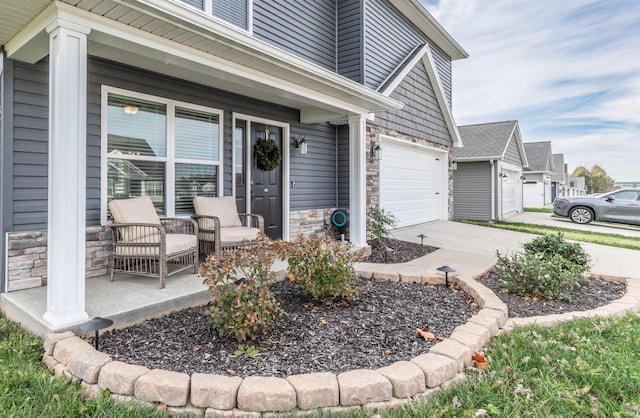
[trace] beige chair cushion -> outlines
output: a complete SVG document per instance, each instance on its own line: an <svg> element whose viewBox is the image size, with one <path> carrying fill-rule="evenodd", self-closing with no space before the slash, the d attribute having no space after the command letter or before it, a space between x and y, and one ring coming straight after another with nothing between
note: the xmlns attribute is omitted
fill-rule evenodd
<svg viewBox="0 0 640 418"><path fill-rule="evenodd" d="M149 196L143 196L134 198L117 200L113 200L109 202L109 209L113 218L115 223L144 223L160 225L160 219ZM125 227L127 228L120 228L124 242L138 239L151 234L157 233L157 229L149 228Z"/></svg>
<svg viewBox="0 0 640 418"><path fill-rule="evenodd" d="M166 234L166 254L168 256L189 250L194 250L197 246L197 239L195 235L185 234ZM116 246L116 254L120 255L137 256L159 256L159 246ZM159 244L160 238L160 234L155 234L148 236L139 238L128 242L128 244L137 243L150 243Z"/></svg>
<svg viewBox="0 0 640 418"><path fill-rule="evenodd" d="M230 227L240 227L242 224L238 214L235 197L231 196L219 197L208 197L196 196L193 200L194 207L196 215L215 216L219 218L221 228ZM214 220L202 219L199 226L204 229L214 229Z"/></svg>
<svg viewBox="0 0 640 418"><path fill-rule="evenodd" d="M240 242L244 240L250 240L248 241L256 240L258 235L260 231L258 228L246 227L225 227L227 228L222 228L220 233L221 237L221 243L232 242ZM213 233L199 233L199 239L205 241L214 241L215 237Z"/></svg>

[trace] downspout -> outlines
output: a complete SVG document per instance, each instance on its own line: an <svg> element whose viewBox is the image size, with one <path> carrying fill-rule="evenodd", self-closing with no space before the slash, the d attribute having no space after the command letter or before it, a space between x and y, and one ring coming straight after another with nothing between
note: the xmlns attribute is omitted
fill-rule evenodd
<svg viewBox="0 0 640 418"><path fill-rule="evenodd" d="M490 159L491 183L491 222L495 221L495 194L496 196L495 189L496 185L495 184L495 167L494 160Z"/></svg>

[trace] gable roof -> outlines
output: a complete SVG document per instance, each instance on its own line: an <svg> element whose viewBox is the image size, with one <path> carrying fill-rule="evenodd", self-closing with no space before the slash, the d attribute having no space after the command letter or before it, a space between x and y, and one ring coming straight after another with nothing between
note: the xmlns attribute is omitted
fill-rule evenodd
<svg viewBox="0 0 640 418"><path fill-rule="evenodd" d="M455 161L476 161L503 160L507 150L511 141L516 141L520 153L523 166L528 165L517 120L461 126L457 127L465 147L453 149L452 156Z"/></svg>
<svg viewBox="0 0 640 418"><path fill-rule="evenodd" d="M544 172L553 173L554 169L552 156L551 145L551 141L541 141L539 142L531 142L523 144L529 163L529 168L525 171L536 172Z"/></svg>
<svg viewBox="0 0 640 418"><path fill-rule="evenodd" d="M552 154L554 173L551 178L551 181L556 182L566 182L564 156L564 154Z"/></svg>

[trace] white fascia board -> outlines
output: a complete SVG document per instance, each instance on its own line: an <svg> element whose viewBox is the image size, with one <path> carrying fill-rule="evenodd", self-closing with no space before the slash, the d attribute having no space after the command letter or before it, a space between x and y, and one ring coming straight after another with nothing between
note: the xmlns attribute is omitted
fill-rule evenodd
<svg viewBox="0 0 640 418"><path fill-rule="evenodd" d="M529 165L521 135L518 122L516 121L514 129L512 133L512 137L515 137L516 139L519 151L522 157L522 166L524 167L528 167Z"/></svg>
<svg viewBox="0 0 640 418"><path fill-rule="evenodd" d="M447 99L439 76L437 70L430 48L426 48L426 52L423 56L423 62L429 78L441 111L450 134L452 138L453 147L462 147L464 146Z"/></svg>
<svg viewBox="0 0 640 418"><path fill-rule="evenodd" d="M475 157L453 157L452 161L455 162L473 162L490 161L494 160L495 161L502 161L503 157L501 156L477 156Z"/></svg>
<svg viewBox="0 0 640 418"><path fill-rule="evenodd" d="M400 12L414 24L438 46L454 60L467 58L469 55L453 38L422 5L419 0L390 0L390 3L394 5Z"/></svg>
<svg viewBox="0 0 640 418"><path fill-rule="evenodd" d="M430 47L429 44L425 44L415 55L409 62L405 63L404 62L400 65L405 65L403 69L394 79L388 86L385 90L381 92L384 96L389 96L408 75L412 71L415 66L423 57L427 52ZM384 85L384 82L381 84Z"/></svg>
<svg viewBox="0 0 640 418"><path fill-rule="evenodd" d="M170 23L233 48L280 67L339 89L350 94L360 97L372 102L370 111L379 111L399 109L403 106L399 101L386 97L375 91L338 74L253 37L245 31L222 22L218 19L206 15L184 4L169 0L115 0L119 3L145 14Z"/></svg>

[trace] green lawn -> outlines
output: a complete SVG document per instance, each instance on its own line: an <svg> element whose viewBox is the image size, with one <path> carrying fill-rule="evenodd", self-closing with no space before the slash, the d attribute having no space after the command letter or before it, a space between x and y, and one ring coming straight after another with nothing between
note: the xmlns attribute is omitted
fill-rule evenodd
<svg viewBox="0 0 640 418"><path fill-rule="evenodd" d="M523 208L524 212L529 212L548 213L553 213L553 209L551 208Z"/></svg>
<svg viewBox="0 0 640 418"><path fill-rule="evenodd" d="M456 220L459 222L483 226L541 235L555 234L559 232L563 233L564 237L569 240L579 241L635 250L640 250L640 238L626 236L618 234L611 234L587 231L582 231L571 229L551 226L523 223L496 221L492 222L467 220Z"/></svg>
<svg viewBox="0 0 640 418"><path fill-rule="evenodd" d="M572 321L552 328L528 327L495 338L485 352L489 362L489 369L481 374L472 369L467 372L467 380L454 388L442 392L431 401L392 412L381 411L383 417L585 417L640 417L640 315L630 314L620 318ZM51 373L41 365L42 341L8 320L0 313L0 413L4 417L162 417L165 413L144 408L120 405L103 398L86 400L82 397L80 388L64 379L52 377ZM353 412L345 414L315 414L324 417L361 417L367 414Z"/></svg>

